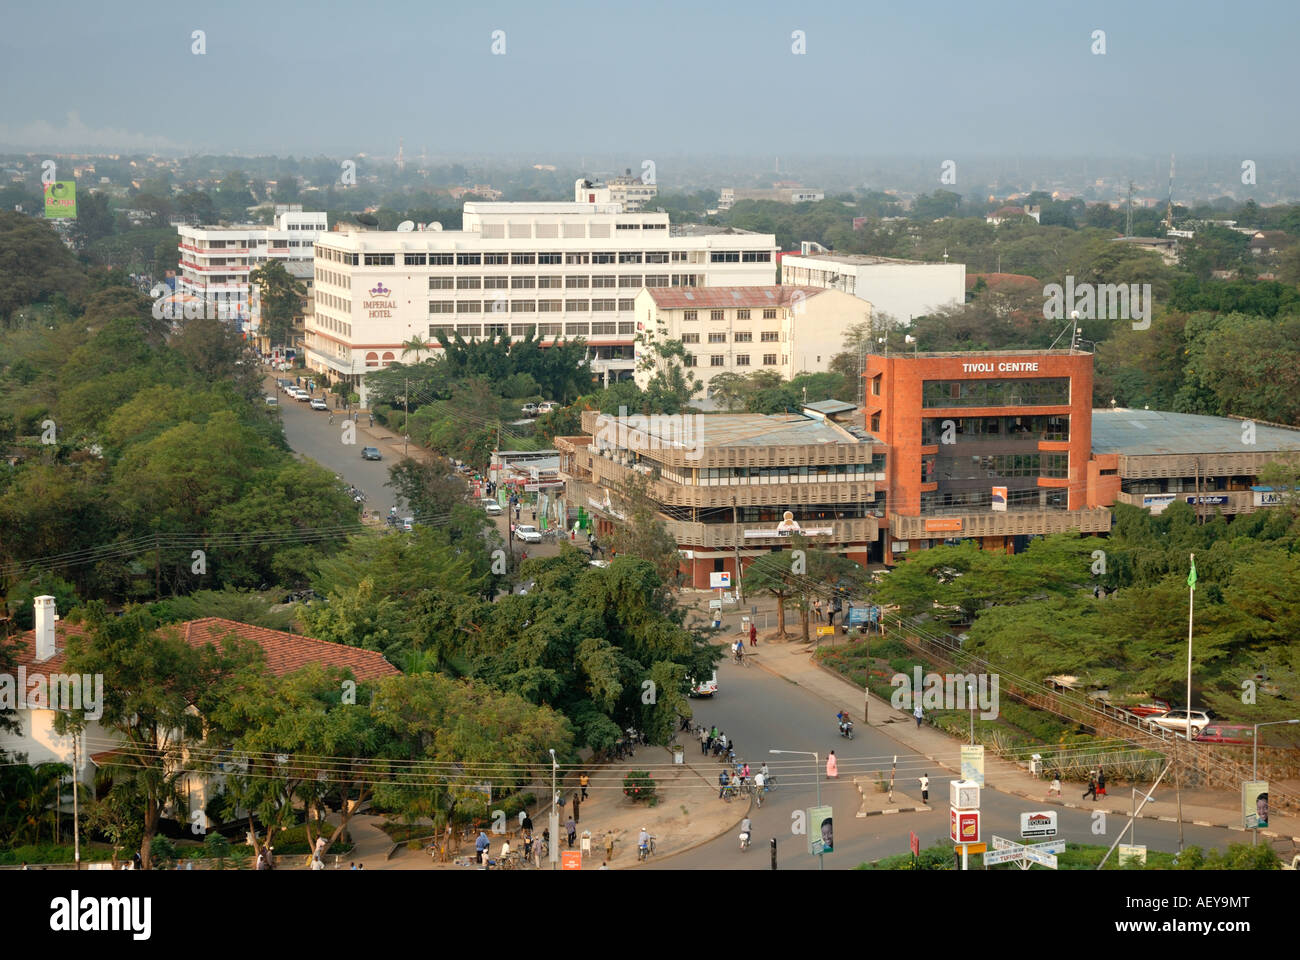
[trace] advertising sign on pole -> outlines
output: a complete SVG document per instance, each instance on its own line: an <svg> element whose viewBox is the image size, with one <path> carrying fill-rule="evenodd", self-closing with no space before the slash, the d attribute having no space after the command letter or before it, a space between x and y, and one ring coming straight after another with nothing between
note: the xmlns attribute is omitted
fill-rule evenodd
<svg viewBox="0 0 1300 960"><path fill-rule="evenodd" d="M832 813L832 806L818 806L807 809L807 822L809 826L809 855L816 855L834 852L834 843Z"/></svg>
<svg viewBox="0 0 1300 960"><path fill-rule="evenodd" d="M960 747L961 776L964 781L970 781L980 787L984 787L984 746L979 744L974 745L966 744Z"/></svg>
<svg viewBox="0 0 1300 960"><path fill-rule="evenodd" d="M960 810L953 808L950 812L950 839L956 844L974 844L980 842L980 810Z"/></svg>
<svg viewBox="0 0 1300 960"><path fill-rule="evenodd" d="M574 851L566 850L561 852L561 870L582 870L582 855L581 851Z"/></svg>
<svg viewBox="0 0 1300 960"><path fill-rule="evenodd" d="M1242 819L1244 829L1254 829L1267 828L1269 824L1269 798L1267 781L1245 781L1242 787Z"/></svg>
<svg viewBox="0 0 1300 960"><path fill-rule="evenodd" d="M720 572L710 572L710 589L729 589L732 585L730 571L722 571Z"/></svg>

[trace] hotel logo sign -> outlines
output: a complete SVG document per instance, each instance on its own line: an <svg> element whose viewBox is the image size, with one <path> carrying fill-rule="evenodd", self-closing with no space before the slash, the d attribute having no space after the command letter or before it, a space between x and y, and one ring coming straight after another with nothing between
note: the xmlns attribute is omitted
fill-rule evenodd
<svg viewBox="0 0 1300 960"><path fill-rule="evenodd" d="M368 291L369 295L372 299L363 301L363 307L366 311L369 319L391 318L395 309L395 301L391 299L392 290L384 285L382 281Z"/></svg>

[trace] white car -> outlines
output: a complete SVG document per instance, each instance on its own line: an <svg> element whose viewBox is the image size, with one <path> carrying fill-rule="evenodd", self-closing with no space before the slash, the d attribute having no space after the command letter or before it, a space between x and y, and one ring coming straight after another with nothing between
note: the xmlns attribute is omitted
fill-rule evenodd
<svg viewBox="0 0 1300 960"><path fill-rule="evenodd" d="M499 503L495 500L490 498L484 498L482 501L483 508L488 515L496 516L502 514L503 510Z"/></svg>
<svg viewBox="0 0 1300 960"><path fill-rule="evenodd" d="M310 407L315 410L319 410L323 411L328 410L328 405L324 398L314 398L310 400Z"/></svg>
<svg viewBox="0 0 1300 960"><path fill-rule="evenodd" d="M690 697L712 697L717 693L718 685L717 673L715 669L712 674L711 678L698 682L692 678L688 678L689 690Z"/></svg>
<svg viewBox="0 0 1300 960"><path fill-rule="evenodd" d="M546 414L558 409L560 405L556 402L550 401L546 401L538 404L537 408L538 414Z"/></svg>
<svg viewBox="0 0 1300 960"><path fill-rule="evenodd" d="M1147 725L1153 729L1162 729L1185 734L1187 729L1189 711L1183 710L1173 710L1147 718ZM1191 709L1190 714L1190 722L1195 735L1211 723L1207 713L1203 710Z"/></svg>
<svg viewBox="0 0 1300 960"><path fill-rule="evenodd" d="M529 543L540 543L542 540L542 534L532 525L520 525L515 528L515 537L522 542Z"/></svg>
<svg viewBox="0 0 1300 960"><path fill-rule="evenodd" d="M609 567L609 561L601 559L589 560L589 565L594 567L605 568Z"/></svg>

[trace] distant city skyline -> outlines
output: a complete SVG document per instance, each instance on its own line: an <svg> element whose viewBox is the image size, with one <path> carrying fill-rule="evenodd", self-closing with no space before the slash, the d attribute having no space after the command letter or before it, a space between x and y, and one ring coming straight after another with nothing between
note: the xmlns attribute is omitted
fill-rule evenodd
<svg viewBox="0 0 1300 960"><path fill-rule="evenodd" d="M0 151L393 155L401 138L408 161L420 154L557 156L618 150L628 161L677 155L754 156L931 157L961 163L991 156L1164 155L1219 151L1246 159L1297 152L1300 142L1291 66L1300 5L1279 0L1241 7L1212 2L962 3L947 0L919 5L831 3L805 9L766 0L721 6L672 0L654 5L489 3L449 8L400 0L363 6L335 1L295 6L234 0L210 9L188 10L154 0L118 7L73 0L53 19L36 5L8 9L0 45L0 72L7 95L0 121Z"/></svg>

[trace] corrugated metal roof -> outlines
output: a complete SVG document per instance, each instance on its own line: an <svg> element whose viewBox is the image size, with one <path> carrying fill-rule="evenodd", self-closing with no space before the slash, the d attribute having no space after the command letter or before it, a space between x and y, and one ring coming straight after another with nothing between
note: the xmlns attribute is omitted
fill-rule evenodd
<svg viewBox="0 0 1300 960"><path fill-rule="evenodd" d="M1300 451L1300 430L1254 424L1254 444L1247 443L1246 421L1231 418L1150 410L1118 409L1094 409L1092 416L1092 450L1096 454L1153 455L1182 455L1284 451Z"/></svg>
<svg viewBox="0 0 1300 960"><path fill-rule="evenodd" d="M799 292L803 300L827 292L824 288L790 285L726 287L681 287L647 288L659 308L669 309L690 308L719 308L789 306L795 299L795 293Z"/></svg>

